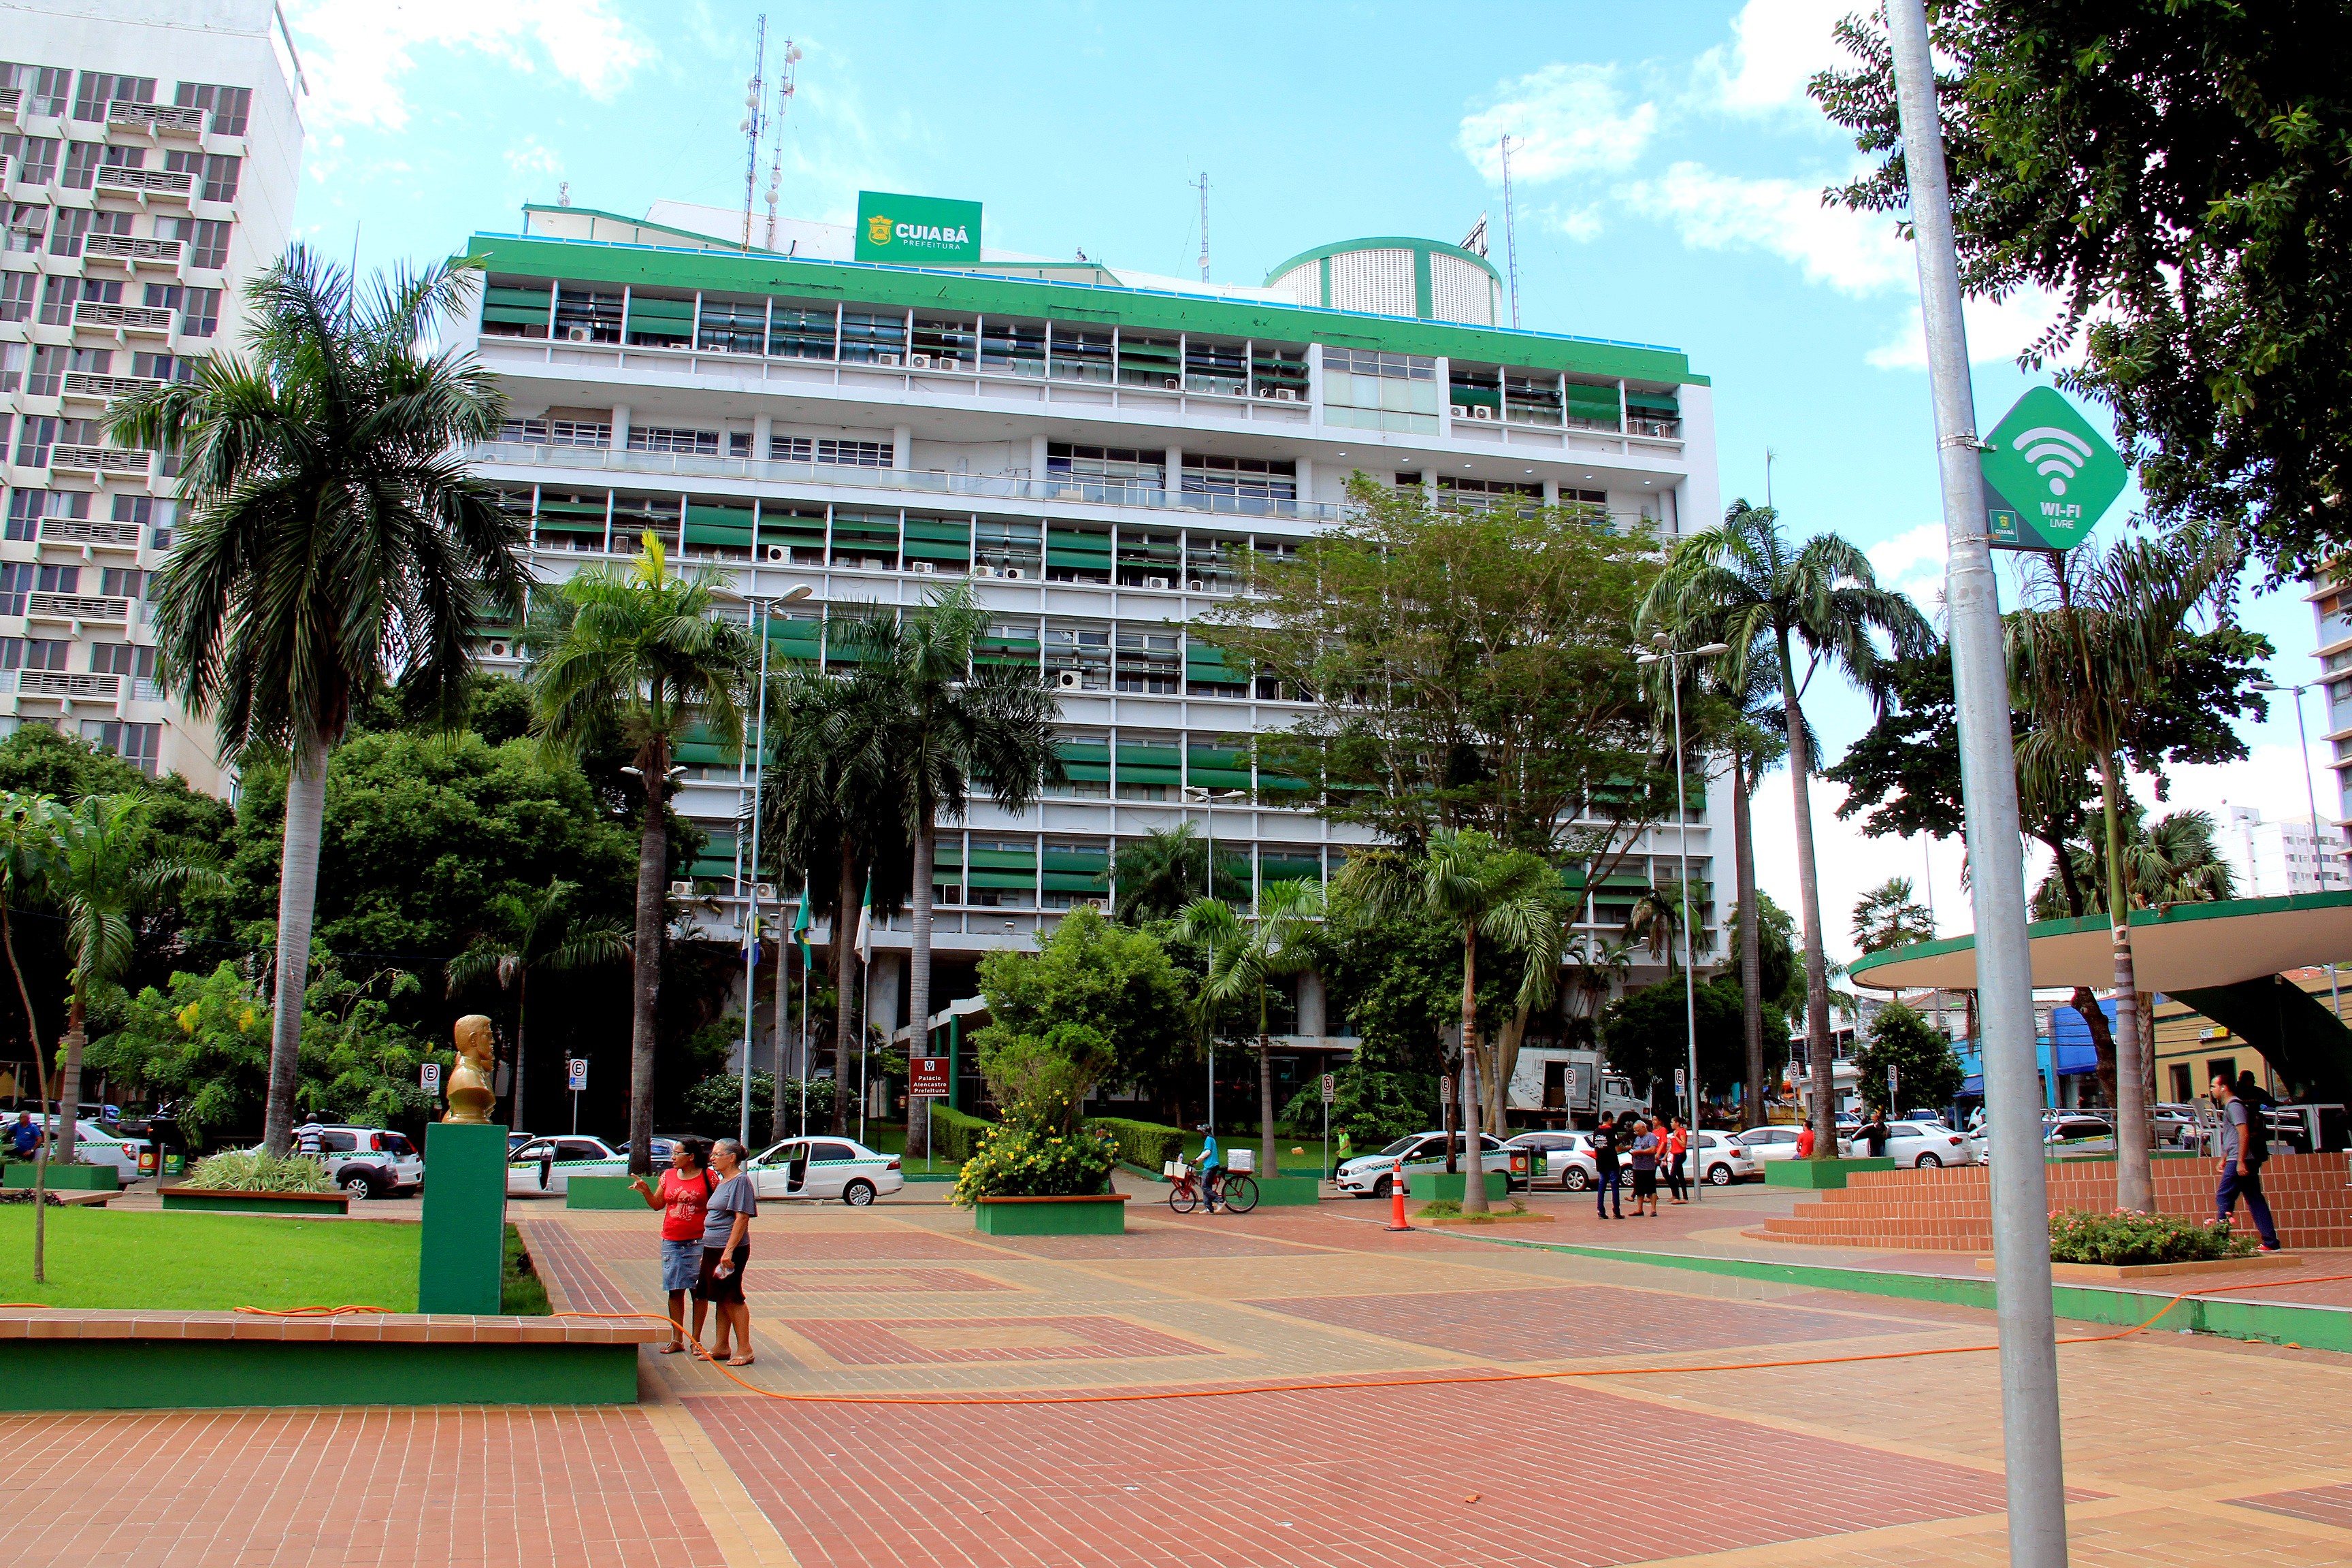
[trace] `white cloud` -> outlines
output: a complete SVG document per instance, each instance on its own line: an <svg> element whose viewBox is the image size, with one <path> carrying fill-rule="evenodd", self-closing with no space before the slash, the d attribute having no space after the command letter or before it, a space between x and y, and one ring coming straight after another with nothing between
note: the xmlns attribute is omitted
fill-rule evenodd
<svg viewBox="0 0 2352 1568"><path fill-rule="evenodd" d="M1805 92L1807 84L1817 72L1853 63L1833 37L1834 25L1857 8L1854 0L1749 0L1732 21L1733 40L1703 53L1695 63L1693 94L1698 104L1742 115L1796 118L1832 130Z"/></svg>
<svg viewBox="0 0 2352 1568"><path fill-rule="evenodd" d="M2037 340L2062 313L2063 298L2038 286L2027 285L1999 300L1973 300L1965 302L1964 313L1970 360L1980 363L2012 361L2029 345ZM1880 369L1924 369L1927 363L1923 317L1918 306L1913 305L1903 326L1865 357L1870 364ZM2056 357L2053 363L2064 364L2077 357L2079 336L2076 349Z"/></svg>
<svg viewBox="0 0 2352 1568"><path fill-rule="evenodd" d="M1598 203L1580 206L1553 208L1543 216L1559 232L1580 243L1599 237L1604 227L1603 210Z"/></svg>
<svg viewBox="0 0 2352 1568"><path fill-rule="evenodd" d="M289 0L289 19L301 47L312 91L303 109L315 124L358 123L395 131L404 128L410 112L403 79L416 68L415 47L479 50L527 73L545 68L594 99L608 100L656 54L652 45L621 21L610 0L509 0L499 5L457 0L403 0L397 4L360 4L353 0Z"/></svg>
<svg viewBox="0 0 2352 1568"><path fill-rule="evenodd" d="M1799 266L1808 279L1852 295L1871 295L1916 280L1911 248L1899 238L1888 216L1823 205L1821 182L1723 175L1692 161L1675 163L1659 178L1627 183L1616 192L1622 205L1648 212L1674 225L1686 247L1722 250L1758 249Z"/></svg>
<svg viewBox="0 0 2352 1568"><path fill-rule="evenodd" d="M1507 133L1512 139L1513 182L1540 183L1576 175L1618 173L1631 167L1658 129L1659 112L1653 102L1629 103L1617 65L1556 63L1498 87L1461 121L1456 144L1487 181L1498 184L1501 177L1500 139Z"/></svg>
<svg viewBox="0 0 2352 1568"><path fill-rule="evenodd" d="M1943 593L1948 541L1945 525L1939 522L1923 523L1867 548L1866 552L1881 586L1900 590L1930 612L1939 603Z"/></svg>
<svg viewBox="0 0 2352 1568"><path fill-rule="evenodd" d="M510 173L518 177L527 179L534 176L555 177L564 173L562 160L557 153L540 142L536 135L527 135L522 142L508 149L504 154L504 160Z"/></svg>

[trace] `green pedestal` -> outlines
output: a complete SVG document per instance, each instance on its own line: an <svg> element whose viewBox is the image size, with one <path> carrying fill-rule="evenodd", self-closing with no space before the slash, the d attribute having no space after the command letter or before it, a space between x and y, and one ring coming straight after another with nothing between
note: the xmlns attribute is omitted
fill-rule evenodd
<svg viewBox="0 0 2352 1568"><path fill-rule="evenodd" d="M120 1190L119 1171L114 1165L50 1163L47 1174L47 1187L53 1191L93 1191L114 1192ZM36 1186L37 1165L34 1161L10 1162L0 1180L0 1188L30 1190Z"/></svg>
<svg viewBox="0 0 2352 1568"><path fill-rule="evenodd" d="M1003 1236L1124 1235L1126 1194L1094 1197L982 1198L974 1205L975 1226L978 1233Z"/></svg>
<svg viewBox="0 0 2352 1568"><path fill-rule="evenodd" d="M625 1210L646 1208L645 1199L632 1185L632 1178L625 1176L595 1176L575 1175L567 1180L565 1207L569 1209Z"/></svg>
<svg viewBox="0 0 2352 1568"><path fill-rule="evenodd" d="M1421 1201L1461 1201L1465 1194L1467 1173L1441 1173L1429 1175L1412 1175L1408 1177L1408 1194L1411 1199ZM1492 1171L1485 1173L1486 1191L1490 1203L1502 1201L1507 1197L1508 1177L1505 1172Z"/></svg>
<svg viewBox="0 0 2352 1568"><path fill-rule="evenodd" d="M1284 1206L1312 1205L1319 1201L1320 1179L1315 1176L1286 1173L1279 1177L1255 1177L1261 1206Z"/></svg>
<svg viewBox="0 0 2352 1568"><path fill-rule="evenodd" d="M497 1315L501 1306L501 1276L506 1201L507 1130L502 1126L437 1122L427 1126L419 1279L419 1312Z"/></svg>
<svg viewBox="0 0 2352 1568"><path fill-rule="evenodd" d="M1895 1169L1892 1158L1862 1158L1832 1160L1790 1159L1768 1163L1763 1167L1767 1185L1815 1190L1841 1189L1847 1185L1849 1175Z"/></svg>

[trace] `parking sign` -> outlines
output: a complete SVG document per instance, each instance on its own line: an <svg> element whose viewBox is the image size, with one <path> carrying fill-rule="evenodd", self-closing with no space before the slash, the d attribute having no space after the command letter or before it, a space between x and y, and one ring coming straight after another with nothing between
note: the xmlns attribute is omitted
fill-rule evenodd
<svg viewBox="0 0 2352 1568"><path fill-rule="evenodd" d="M584 1090L588 1067L587 1059L582 1058L569 1058L568 1063L568 1089L576 1092Z"/></svg>
<svg viewBox="0 0 2352 1568"><path fill-rule="evenodd" d="M441 1078L441 1068L439 1064L428 1061L421 1065L420 1080L422 1089L429 1095L435 1095L439 1092Z"/></svg>
<svg viewBox="0 0 2352 1568"><path fill-rule="evenodd" d="M1328 1105L1336 1102L1336 1075L1326 1073L1321 1077L1321 1098L1324 1104Z"/></svg>

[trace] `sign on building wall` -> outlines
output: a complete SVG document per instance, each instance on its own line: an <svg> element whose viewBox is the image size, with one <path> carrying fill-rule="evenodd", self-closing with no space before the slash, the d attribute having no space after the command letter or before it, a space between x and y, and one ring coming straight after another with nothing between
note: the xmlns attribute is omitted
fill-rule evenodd
<svg viewBox="0 0 2352 1568"><path fill-rule="evenodd" d="M982 204L975 202L866 191L859 192L854 253L855 260L914 265L975 265L981 260Z"/></svg>

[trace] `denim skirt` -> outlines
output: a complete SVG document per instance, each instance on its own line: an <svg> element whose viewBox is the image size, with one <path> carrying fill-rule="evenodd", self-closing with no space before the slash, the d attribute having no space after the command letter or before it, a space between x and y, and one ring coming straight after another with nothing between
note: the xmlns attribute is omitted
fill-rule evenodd
<svg viewBox="0 0 2352 1568"><path fill-rule="evenodd" d="M661 1241L661 1262L662 1288L665 1292L691 1290L697 1285L704 1247L699 1236L692 1238L676 1240L665 1238Z"/></svg>

